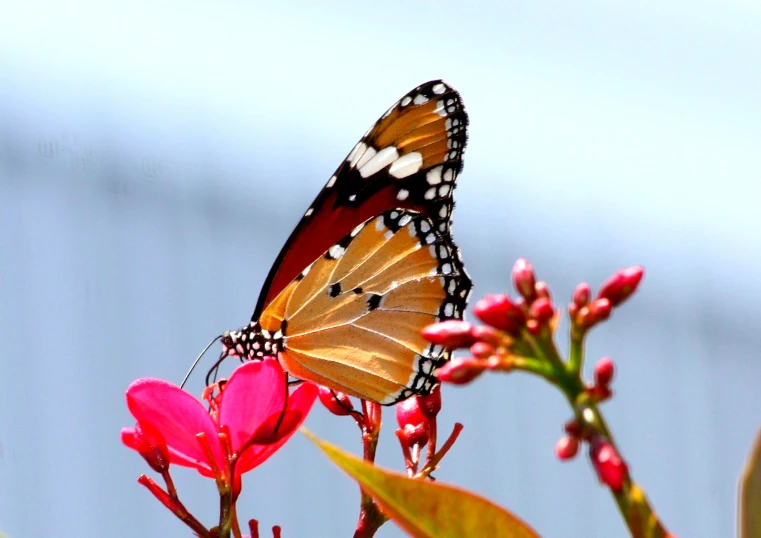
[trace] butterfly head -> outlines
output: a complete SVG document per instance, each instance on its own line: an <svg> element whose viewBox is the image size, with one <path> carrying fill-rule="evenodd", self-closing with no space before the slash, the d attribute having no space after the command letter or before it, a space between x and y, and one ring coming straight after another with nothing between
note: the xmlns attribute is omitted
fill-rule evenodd
<svg viewBox="0 0 761 538"><path fill-rule="evenodd" d="M221 341L223 348L223 355L237 357L244 360L251 360L260 359L266 356L272 356L277 357L278 352L283 349L283 336L280 330L274 333L261 328L258 322L253 321L248 325L237 331L226 331L223 335Z"/></svg>

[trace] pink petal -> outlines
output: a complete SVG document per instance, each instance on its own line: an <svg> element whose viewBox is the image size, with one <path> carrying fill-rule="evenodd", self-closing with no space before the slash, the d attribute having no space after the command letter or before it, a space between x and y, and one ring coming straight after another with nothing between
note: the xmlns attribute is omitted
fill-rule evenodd
<svg viewBox="0 0 761 538"><path fill-rule="evenodd" d="M225 469L226 461L218 439L218 429L201 402L175 385L161 380L145 378L133 382L126 391L127 402L129 410L138 421L147 421L156 427L163 435L170 452L171 462L180 465L194 467L208 476L210 468L207 458L196 436L199 433L205 433L215 460L221 469Z"/></svg>
<svg viewBox="0 0 761 538"><path fill-rule="evenodd" d="M252 438L254 433L272 414L281 412L284 405L286 386L285 374L276 359L267 359L259 361L250 361L240 366L233 372L224 388L219 414L220 426L229 426L232 447L235 451Z"/></svg>
<svg viewBox="0 0 761 538"><path fill-rule="evenodd" d="M126 428L122 428L120 435L121 435L121 439L124 445L134 450L138 450L138 444L135 437L135 433L134 428L128 428L124 427Z"/></svg>
<svg viewBox="0 0 761 538"><path fill-rule="evenodd" d="M273 444L265 445L254 445L247 449L237 463L235 471L238 475L249 471L265 461L284 445L303 423L317 398L318 394L318 387L311 383L303 383L289 396L287 412L281 424L280 439Z"/></svg>

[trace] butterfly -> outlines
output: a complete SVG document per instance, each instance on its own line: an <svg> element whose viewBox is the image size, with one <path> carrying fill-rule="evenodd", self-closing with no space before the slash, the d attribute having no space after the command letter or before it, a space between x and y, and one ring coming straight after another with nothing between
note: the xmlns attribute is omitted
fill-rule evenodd
<svg viewBox="0 0 761 538"><path fill-rule="evenodd" d="M466 144L468 119L458 92L438 79L418 86L395 103L357 143L312 203L284 245L266 279L250 323L241 329L222 334L223 357L234 356L247 361L275 355L289 375L388 406L416 394L426 394L437 384L433 372L449 358L451 352L424 340L420 330L437 321L462 318L472 286L450 232L454 190Z"/></svg>

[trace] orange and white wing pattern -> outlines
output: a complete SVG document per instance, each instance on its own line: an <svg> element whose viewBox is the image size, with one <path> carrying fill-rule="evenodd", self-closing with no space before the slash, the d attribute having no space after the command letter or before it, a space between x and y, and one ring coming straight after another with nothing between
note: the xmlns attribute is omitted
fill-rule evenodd
<svg viewBox="0 0 761 538"><path fill-rule="evenodd" d="M462 317L471 286L448 233L438 231L429 217L413 211L400 209L388 211L360 225L313 263L275 298L263 313L256 328L268 337L259 342L263 355L278 351L281 364L292 376L321 384L341 392L388 405L418 394L428 393L436 382L433 372L449 358L449 353L440 346L431 345L421 335L421 330L429 324L442 320ZM249 344L259 338L249 337Z"/></svg>
<svg viewBox="0 0 761 538"><path fill-rule="evenodd" d="M441 80L431 80L412 89L383 114L354 147L312 203L281 250L263 286L250 323L245 328L222 334L222 357L236 356L244 360L256 360L266 356L278 356L289 374L359 397L387 404L430 390L435 382L432 371L450 357L446 351L421 339L421 329L437 320L461 318L472 286L450 234L455 190L467 140L468 117L458 92Z"/></svg>
<svg viewBox="0 0 761 538"><path fill-rule="evenodd" d="M263 286L252 320L258 319L269 304L305 267L360 224L388 210L403 208L419 212L429 217L440 232L449 232L454 205L454 193L467 141L468 117L458 92L441 80L432 80L411 90L383 114L352 149L306 211L281 250Z"/></svg>

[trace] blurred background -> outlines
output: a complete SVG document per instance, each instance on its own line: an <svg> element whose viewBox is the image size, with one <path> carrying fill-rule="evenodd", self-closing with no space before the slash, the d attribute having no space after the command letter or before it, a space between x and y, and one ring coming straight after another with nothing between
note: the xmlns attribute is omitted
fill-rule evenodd
<svg viewBox="0 0 761 538"><path fill-rule="evenodd" d="M461 92L471 119L470 141L458 189L454 233L476 284L474 297L507 290L512 263L528 256L561 305L582 279L596 286L617 268L641 263L647 270L640 292L589 338L588 363L609 354L619 366L614 399L604 407L632 470L670 530L683 537L733 536L737 477L761 418L761 332L757 329L761 302L761 186L761 7L752 1L516 2L255 3L251 2L53 2L0 0L0 528L14 538L82 536L189 536L189 531L134 480L149 468L137 454L120 445L119 429L133 424L123 394L131 380L148 376L179 382L193 358L218 333L247 323L264 277L286 237L324 183L366 129L406 91L431 78L443 78ZM462 420L466 427L438 474L440 480L465 486L509 508L547 537L609 537L626 535L612 500L583 457L561 465L552 450L570 411L559 393L533 377L487 376L466 389L445 388L441 429ZM351 537L358 512L358 489L299 435L283 451L245 477L240 515L283 526L286 537ZM217 517L216 488L190 470L175 472L184 503L206 523ZM306 425L317 434L356 452L361 447L356 425L316 407ZM378 461L388 467L403 468L390 411ZM377 536L389 538L403 535L390 523ZM202 374L190 384L199 393Z"/></svg>

